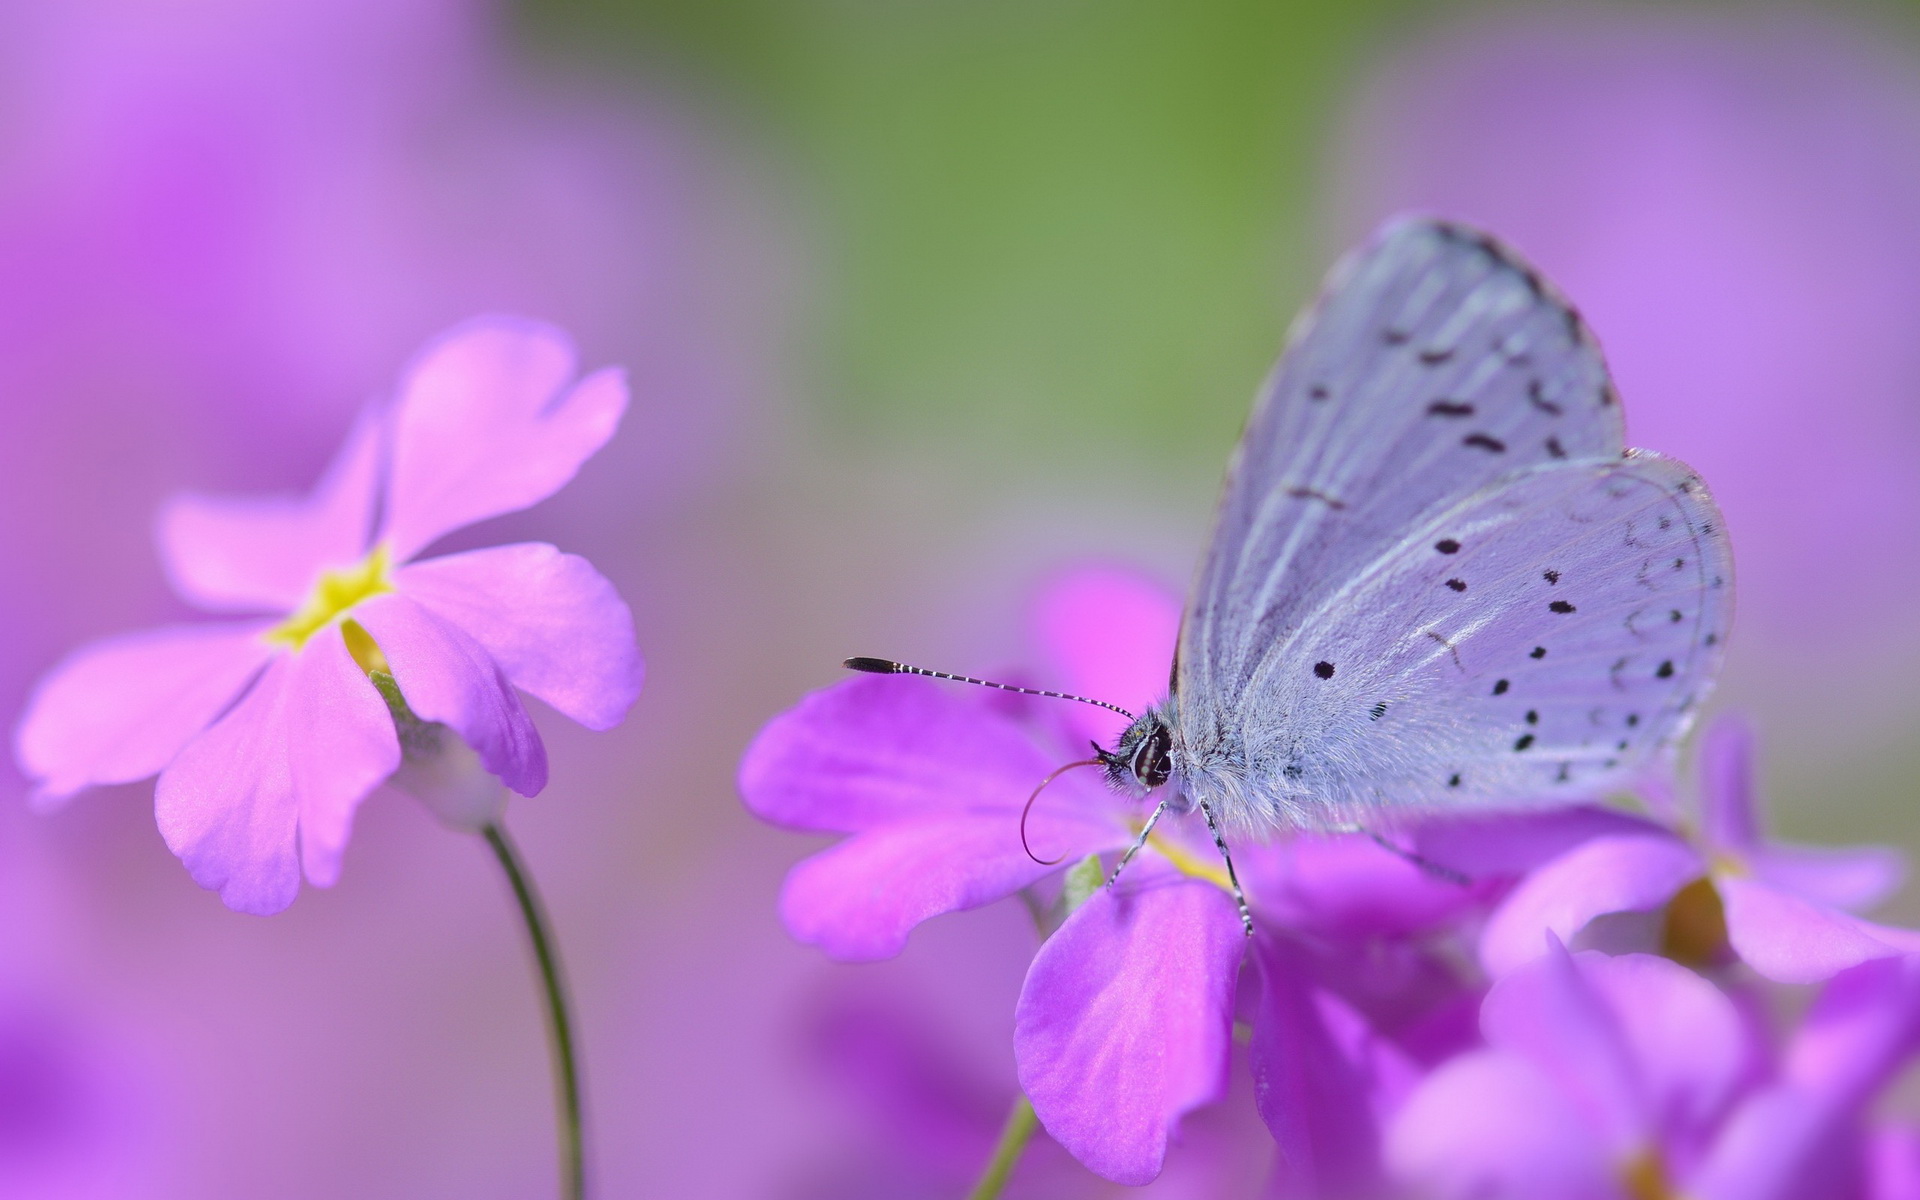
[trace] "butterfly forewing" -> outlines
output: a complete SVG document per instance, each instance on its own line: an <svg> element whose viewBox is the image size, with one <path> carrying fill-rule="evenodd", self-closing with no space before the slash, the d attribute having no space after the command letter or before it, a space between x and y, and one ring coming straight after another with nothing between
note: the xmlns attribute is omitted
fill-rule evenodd
<svg viewBox="0 0 1920 1200"><path fill-rule="evenodd" d="M1548 465L1501 482L1429 519L1312 614L1293 654L1265 657L1250 678L1247 701L1285 719L1251 726L1266 732L1247 741L1248 797L1273 796L1272 810L1241 813L1242 819L1328 825L1383 808L1561 803L1593 796L1626 782L1683 732L1719 661L1731 612L1731 563L1718 515L1698 478L1676 461L1638 452L1619 460Z"/></svg>
<svg viewBox="0 0 1920 1200"><path fill-rule="evenodd" d="M1396 544L1423 517L1519 469L1557 461L1617 458L1623 448L1620 420L1604 364L1576 315L1519 260L1479 233L1424 219L1397 224L1336 271L1318 306L1303 318L1253 413L1229 471L1213 539L1188 606L1174 682L1183 722L1197 737L1218 731L1240 712L1243 691L1262 661L1300 632L1304 618Z"/></svg>

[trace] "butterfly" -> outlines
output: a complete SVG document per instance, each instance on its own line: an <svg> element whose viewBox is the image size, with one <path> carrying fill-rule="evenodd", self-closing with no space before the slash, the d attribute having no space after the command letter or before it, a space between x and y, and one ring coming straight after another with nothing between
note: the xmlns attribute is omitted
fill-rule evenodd
<svg viewBox="0 0 1920 1200"><path fill-rule="evenodd" d="M1222 831L1348 830L1391 813L1572 804L1620 787L1666 756L1685 733L1721 662L1732 612L1732 559L1722 520L1699 476L1676 459L1625 447L1620 402L1595 340L1575 310L1524 261L1490 236L1453 222L1404 218L1334 268L1317 302L1301 315L1258 399L1228 469L1214 531L1185 608L1167 698L1133 719L1112 749L1095 748L1112 785L1160 798L1122 867L1164 813L1203 813L1251 927ZM864 658L848 666L954 677Z"/></svg>

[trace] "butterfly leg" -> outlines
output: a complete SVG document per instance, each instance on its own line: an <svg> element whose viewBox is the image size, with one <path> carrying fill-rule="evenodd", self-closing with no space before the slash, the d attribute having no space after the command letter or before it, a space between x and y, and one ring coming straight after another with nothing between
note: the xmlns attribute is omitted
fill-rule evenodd
<svg viewBox="0 0 1920 1200"><path fill-rule="evenodd" d="M1335 827L1334 832L1364 834L1383 848L1430 875L1447 882L1464 887L1473 885L1473 879L1464 873L1429 859L1416 852L1398 845L1372 829L1357 824Z"/></svg>
<svg viewBox="0 0 1920 1200"><path fill-rule="evenodd" d="M1121 872L1145 844L1157 822L1169 806L1170 800L1162 800L1152 812L1134 841L1123 854L1107 880L1107 885L1112 886Z"/></svg>
<svg viewBox="0 0 1920 1200"><path fill-rule="evenodd" d="M1249 909L1229 852L1210 806L1203 800L1198 805L1204 816L1217 848L1225 864L1233 895L1247 936L1253 936L1254 928Z"/></svg>

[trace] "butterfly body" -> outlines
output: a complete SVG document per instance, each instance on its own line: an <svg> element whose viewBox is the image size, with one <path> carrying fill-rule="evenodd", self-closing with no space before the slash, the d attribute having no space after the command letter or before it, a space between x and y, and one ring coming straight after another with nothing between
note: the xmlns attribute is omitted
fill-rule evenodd
<svg viewBox="0 0 1920 1200"><path fill-rule="evenodd" d="M1169 812L1200 808L1240 831L1347 828L1402 812L1570 804L1622 786L1670 753L1713 679L1731 616L1731 560L1720 518L1698 477L1678 461L1624 447L1619 403L1594 341L1573 309L1515 256L1484 235L1439 221L1394 224L1335 271L1318 305L1302 318L1254 410L1228 473L1216 529L1187 605L1169 697L1136 720L1101 760L1122 789L1160 791Z"/></svg>

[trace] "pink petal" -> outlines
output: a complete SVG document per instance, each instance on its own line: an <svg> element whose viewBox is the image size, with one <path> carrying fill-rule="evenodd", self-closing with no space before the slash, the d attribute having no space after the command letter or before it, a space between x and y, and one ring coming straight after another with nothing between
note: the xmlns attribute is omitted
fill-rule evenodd
<svg viewBox="0 0 1920 1200"><path fill-rule="evenodd" d="M1785 1052L1782 1075L1812 1094L1829 1098L1851 1113L1868 1104L1920 1046L1920 958L1905 955L1871 961L1841 973L1828 983L1802 1021Z"/></svg>
<svg viewBox="0 0 1920 1200"><path fill-rule="evenodd" d="M572 345L557 329L535 322L490 316L466 323L430 345L410 368L392 415L392 463L384 533L398 561L406 561L441 535L483 519L523 509L557 492L611 436L627 406L624 375L613 369L599 371L568 388L576 367Z"/></svg>
<svg viewBox="0 0 1920 1200"><path fill-rule="evenodd" d="M400 752L392 720L379 694L349 654L336 629L313 638L299 654L276 656L256 685L229 713L186 747L162 774L156 790L156 815L163 836L200 886L218 890L226 905L240 911L267 915L287 907L297 894L301 862L317 886L336 882L353 812L358 803L398 767Z"/></svg>
<svg viewBox="0 0 1920 1200"><path fill-rule="evenodd" d="M1098 890L1042 947L1032 963L1016 1009L1015 1049L1020 1081L1047 1132L1089 1169L1116 1182L1139 1185L1156 1178L1180 1115L1224 1095L1237 971L1246 943L1232 900L1221 889L1167 873L1135 881L1132 888ZM1145 875L1153 869L1145 863L1134 864Z"/></svg>
<svg viewBox="0 0 1920 1200"><path fill-rule="evenodd" d="M16 732L14 750L24 772L38 781L33 801L48 807L91 785L131 782L155 775L224 711L273 653L260 636L263 625L249 622L169 627L95 642L77 650L40 681Z"/></svg>
<svg viewBox="0 0 1920 1200"><path fill-rule="evenodd" d="M314 637L295 659L288 702L287 755L292 786L298 801L301 859L307 879L317 886L330 887L338 880L343 853L358 803L399 768L401 755L393 720L383 698L348 652L337 627Z"/></svg>
<svg viewBox="0 0 1920 1200"><path fill-rule="evenodd" d="M1530 875L1489 918L1480 939L1479 956L1486 971L1496 979L1545 953L1548 932L1565 943L1591 920L1607 913L1653 909L1665 903L1682 886L1705 873L1705 865L1695 850L1668 834L1635 834L1600 837L1574 848Z"/></svg>
<svg viewBox="0 0 1920 1200"><path fill-rule="evenodd" d="M1606 956L1591 952L1573 956L1555 941L1547 954L1494 983L1482 1005L1482 1032L1491 1047L1522 1055L1546 1074L1582 1115L1594 1140L1616 1159L1628 1157L1646 1145L1656 1128L1641 1081L1635 1049L1609 996L1589 978L1602 972Z"/></svg>
<svg viewBox="0 0 1920 1200"><path fill-rule="evenodd" d="M162 557L175 590L185 599L207 610L232 612L293 611L301 607L324 568L349 565L361 559L368 549L381 453L382 424L371 412L362 414L324 477L309 496L211 497L190 494L174 497L161 511L156 529Z"/></svg>
<svg viewBox="0 0 1920 1200"><path fill-rule="evenodd" d="M1428 859L1477 881L1513 877L1530 871L1588 841L1612 835L1665 833L1665 828L1638 816L1610 808L1587 805L1536 810L1459 815L1438 815L1423 819L1406 831L1407 846Z"/></svg>
<svg viewBox="0 0 1920 1200"><path fill-rule="evenodd" d="M944 913L977 907L1005 897L1060 868L1035 863L1020 846L1015 814L1008 812L995 818L961 815L892 823L858 834L799 863L788 876L780 901L781 919L797 941L818 945L828 956L845 960L872 960L899 954L911 930L925 919ZM1108 824L1037 818L1028 825L1032 844L1071 861L1113 846L1125 835Z"/></svg>
<svg viewBox="0 0 1920 1200"><path fill-rule="evenodd" d="M1781 983L1808 983L1823 980L1859 964L1920 947L1920 934L1887 929L1835 909L1816 905L1749 876L1721 875L1714 880L1724 902L1729 942L1741 959L1760 975Z"/></svg>
<svg viewBox="0 0 1920 1200"><path fill-rule="evenodd" d="M1285 840L1269 855L1250 856L1240 871L1250 890L1260 895L1262 910L1292 929L1313 929L1332 937L1404 936L1435 927L1484 902L1483 890L1438 876L1362 835L1300 835Z"/></svg>
<svg viewBox="0 0 1920 1200"><path fill-rule="evenodd" d="M1478 1050L1450 1060L1432 1073L1396 1116L1387 1136L1385 1155L1391 1171L1413 1194L1447 1200L1616 1200L1622 1195L1608 1155L1585 1117L1542 1070L1517 1054Z"/></svg>
<svg viewBox="0 0 1920 1200"><path fill-rule="evenodd" d="M538 793L548 780L545 747L520 701L495 662L473 638L400 593L386 593L355 606L353 616L371 635L391 665L393 676L409 706L420 718L448 725L477 752L483 765L513 790L527 797Z"/></svg>
<svg viewBox="0 0 1920 1200"><path fill-rule="evenodd" d="M1737 716L1722 715L1709 726L1702 740L1703 822L1705 835L1710 844L1742 850L1760 841L1754 769L1754 736L1750 725Z"/></svg>
<svg viewBox="0 0 1920 1200"><path fill-rule="evenodd" d="M1584 980L1603 1000L1623 1034L1642 1097L1663 1137L1671 1143L1702 1136L1726 1109L1736 1090L1749 1073L1751 1047L1739 1015L1728 996L1691 970L1665 958L1646 954L1606 955L1595 953L1575 956Z"/></svg>
<svg viewBox="0 0 1920 1200"><path fill-rule="evenodd" d="M1880 846L1840 847L1795 846L1773 843L1754 846L1743 855L1744 864L1756 878L1815 903L1852 911L1870 908L1894 893L1905 878L1906 868L1905 855L1893 848Z"/></svg>
<svg viewBox="0 0 1920 1200"><path fill-rule="evenodd" d="M157 822L165 841L201 887L218 891L223 901L234 910L264 915L284 910L297 895L300 874L296 835L299 812L286 747L289 730L289 701L297 668L293 656L276 656L253 688L222 719L187 745L160 777L155 794Z"/></svg>
<svg viewBox="0 0 1920 1200"><path fill-rule="evenodd" d="M407 566L396 574L399 590L478 641L513 684L589 728L604 730L618 724L639 694L643 671L631 613L612 585L585 560L545 544L526 543L450 555Z"/></svg>
<svg viewBox="0 0 1920 1200"><path fill-rule="evenodd" d="M1855 1200L1859 1195L1860 1149L1855 1128L1819 1099L1790 1084L1781 1084L1750 1094L1725 1123L1706 1158L1688 1179L1685 1195L1700 1200Z"/></svg>
<svg viewBox="0 0 1920 1200"><path fill-rule="evenodd" d="M1044 659L1060 671L1057 680L1041 686L1099 699L1138 713L1167 694L1182 606L1176 593L1142 572L1114 567L1087 567L1061 574L1048 583L1036 601L1033 622L1035 637ZM1092 706L1075 704L1063 711L1081 745L1089 739L1110 746L1129 723L1123 717Z"/></svg>
<svg viewBox="0 0 1920 1200"><path fill-rule="evenodd" d="M1909 1126L1899 1125L1885 1127L1873 1132L1869 1145L1867 1200L1920 1200L1920 1132Z"/></svg>
<svg viewBox="0 0 1920 1200"><path fill-rule="evenodd" d="M770 721L743 756L738 783L747 806L763 819L792 828L849 833L898 821L914 821L972 812L1010 829L1029 795L1063 759L1042 749L1022 726L991 708L982 699L925 679L859 675L808 695L796 707ZM1035 823L1065 813L1109 821L1121 831L1120 808L1089 767L1065 773L1041 795L1032 812ZM1060 854L1032 824L1034 851L1043 858Z"/></svg>
<svg viewBox="0 0 1920 1200"><path fill-rule="evenodd" d="M1262 989L1254 1018L1250 1059L1259 1109L1278 1145L1286 1193L1307 1196L1366 1194L1376 1184L1380 1169L1380 1118L1397 1107L1419 1076L1417 1066L1343 1001L1313 985L1308 961L1272 938L1264 938L1255 957Z"/></svg>

